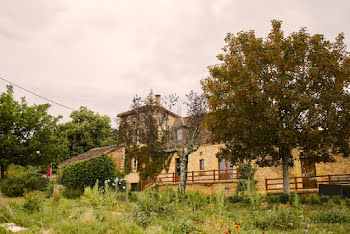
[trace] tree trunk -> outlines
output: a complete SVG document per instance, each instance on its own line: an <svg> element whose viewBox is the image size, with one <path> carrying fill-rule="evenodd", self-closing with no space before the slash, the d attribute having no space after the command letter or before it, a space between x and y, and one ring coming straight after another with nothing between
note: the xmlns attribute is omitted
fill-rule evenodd
<svg viewBox="0 0 350 234"><path fill-rule="evenodd" d="M179 190L179 194L184 195L185 193L187 180L188 162L188 154L183 153L185 152L180 152L180 175Z"/></svg>
<svg viewBox="0 0 350 234"><path fill-rule="evenodd" d="M290 194L290 186L289 169L289 152L287 151L282 151L282 160L283 178L283 192L286 194Z"/></svg>
<svg viewBox="0 0 350 234"><path fill-rule="evenodd" d="M1 164L0 166L1 174L1 179L2 181L5 177L5 172L6 168L5 165Z"/></svg>

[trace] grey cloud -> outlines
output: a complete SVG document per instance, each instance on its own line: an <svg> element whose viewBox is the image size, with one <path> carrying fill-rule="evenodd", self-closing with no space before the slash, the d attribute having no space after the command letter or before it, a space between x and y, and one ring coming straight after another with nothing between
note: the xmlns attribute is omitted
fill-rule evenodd
<svg viewBox="0 0 350 234"><path fill-rule="evenodd" d="M85 105L101 114L107 114L111 117L129 108L132 97L136 94L145 96L152 87L155 93L167 94L176 93L182 97L192 89L200 91L200 80L208 76L207 66L217 63L216 56L224 45L224 38L228 32L236 33L242 30L255 30L256 34L263 37L270 31L270 19L283 19L283 28L287 34L306 26L310 33L323 33L331 41L340 32L345 32L346 44L350 45L350 30L348 26L350 16L347 12L350 6L350 2L344 1L309 0L283 1L272 0L268 1L196 0L189 1L181 0L174 1L156 0L141 1L93 0L89 1L83 0L34 0L30 1L22 0L0 0L0 74L7 78L41 94L75 108ZM51 110L53 114L63 114L67 121L70 111L53 105ZM23 92L15 90L18 96L26 95L31 103L40 103L44 101ZM0 82L0 91L4 90L4 84Z"/></svg>

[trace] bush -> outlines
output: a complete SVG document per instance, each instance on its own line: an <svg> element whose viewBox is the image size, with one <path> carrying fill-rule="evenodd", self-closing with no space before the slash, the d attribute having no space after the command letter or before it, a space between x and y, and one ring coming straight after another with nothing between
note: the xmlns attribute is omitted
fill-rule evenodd
<svg viewBox="0 0 350 234"><path fill-rule="evenodd" d="M340 205L341 204L341 200L340 196L332 196L332 200L334 203L335 204Z"/></svg>
<svg viewBox="0 0 350 234"><path fill-rule="evenodd" d="M32 192L26 192L24 193L24 197L25 201L24 202L23 207L26 211L31 212L36 211L40 211L42 207L43 200L39 193L36 191Z"/></svg>
<svg viewBox="0 0 350 234"><path fill-rule="evenodd" d="M242 197L237 194L236 194L232 196L230 196L227 198L229 202L234 203L238 203L243 201L243 197Z"/></svg>
<svg viewBox="0 0 350 234"><path fill-rule="evenodd" d="M83 190L79 189L65 188L63 191L62 195L66 198L70 199L74 199L78 198L83 194Z"/></svg>
<svg viewBox="0 0 350 234"><path fill-rule="evenodd" d="M350 222L350 214L346 209L338 208L333 208L333 209L322 211L317 211L310 215L310 219L315 222L328 223L345 223Z"/></svg>
<svg viewBox="0 0 350 234"><path fill-rule="evenodd" d="M321 204L320 200L315 195L311 195L313 196L310 196L309 201L309 203L313 205L317 205Z"/></svg>
<svg viewBox="0 0 350 234"><path fill-rule="evenodd" d="M273 204L280 203L280 196L278 195L270 195L266 196L265 200L266 198L266 200L269 204Z"/></svg>
<svg viewBox="0 0 350 234"><path fill-rule="evenodd" d="M329 196L321 196L320 199L320 203L323 204L327 204L329 202L330 198Z"/></svg>
<svg viewBox="0 0 350 234"><path fill-rule="evenodd" d="M303 204L308 204L309 202L307 198L303 196L301 196L300 199L300 203Z"/></svg>
<svg viewBox="0 0 350 234"><path fill-rule="evenodd" d="M285 204L287 204L289 201L289 195L287 194L281 194L280 197L280 203Z"/></svg>
<svg viewBox="0 0 350 234"><path fill-rule="evenodd" d="M46 189L49 180L47 178L43 177L39 174L30 174L20 177L9 177L3 180L1 184L1 191L7 196L12 197L21 196L23 195L25 190L30 191L38 190L42 190Z"/></svg>
<svg viewBox="0 0 350 234"><path fill-rule="evenodd" d="M253 217L253 222L254 226L263 230L265 230L271 228L275 228L283 230L288 229L294 229L302 226L304 222L304 218L299 212L292 210L279 206L278 207L278 208L275 207L271 210L264 211L264 213L259 213L254 219Z"/></svg>
<svg viewBox="0 0 350 234"><path fill-rule="evenodd" d="M63 184L66 188L73 189L78 189L82 190L86 187L92 187L95 183L98 178L100 186L103 186L104 180L111 180L113 181L116 175L115 171L115 167L112 159L107 156L109 155L104 154L102 155L87 161L82 161L69 165L63 167L59 180L61 184Z"/></svg>
<svg viewBox="0 0 350 234"><path fill-rule="evenodd" d="M347 207L348 205L350 208L350 199L348 198L346 198L345 202Z"/></svg>

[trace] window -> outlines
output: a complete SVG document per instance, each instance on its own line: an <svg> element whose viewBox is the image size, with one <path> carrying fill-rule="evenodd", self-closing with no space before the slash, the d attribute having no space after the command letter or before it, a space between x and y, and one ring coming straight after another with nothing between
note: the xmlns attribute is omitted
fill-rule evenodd
<svg viewBox="0 0 350 234"><path fill-rule="evenodd" d="M139 144L140 142L140 130L138 130L137 129L136 134L135 140L136 144Z"/></svg>
<svg viewBox="0 0 350 234"><path fill-rule="evenodd" d="M200 162L200 170L204 170L204 159L201 159Z"/></svg>
<svg viewBox="0 0 350 234"><path fill-rule="evenodd" d="M177 130L177 140L182 140L183 138L183 133L182 128L181 128Z"/></svg>
<svg viewBox="0 0 350 234"><path fill-rule="evenodd" d="M134 159L133 164L133 172L137 172L137 168L138 162L136 159Z"/></svg>

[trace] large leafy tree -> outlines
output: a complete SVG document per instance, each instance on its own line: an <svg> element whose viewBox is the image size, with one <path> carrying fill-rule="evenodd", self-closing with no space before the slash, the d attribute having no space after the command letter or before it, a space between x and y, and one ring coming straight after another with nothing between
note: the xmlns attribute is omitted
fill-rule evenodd
<svg viewBox="0 0 350 234"><path fill-rule="evenodd" d="M113 136L110 117L106 116L102 116L82 106L79 110L73 111L70 116L72 120L68 122L60 124L58 127L57 135L61 138L61 145L65 148L67 153L61 156L60 160L64 160L72 157L87 151L93 148L107 146L115 143L115 140Z"/></svg>
<svg viewBox="0 0 350 234"><path fill-rule="evenodd" d="M349 155L350 151L349 141L350 127L350 57L345 47L343 34L339 34L333 42L327 41L322 34L310 35L304 27L286 37L281 29L281 21L273 20L272 29L267 38L256 38L254 31L241 32L236 35L229 33L225 39L226 44L223 49L223 53L218 55L220 63L209 67L210 77L201 81L203 88L208 99L210 110L207 120L208 125L214 129L212 141L224 142L226 146L219 154L220 157L227 158L236 163L248 160L255 160L261 166L282 165L284 192L289 194L290 190L288 167L293 165L294 159L290 152L294 148L299 148L301 153L300 157L310 163L327 162L333 161L335 154Z"/></svg>
<svg viewBox="0 0 350 234"><path fill-rule="evenodd" d="M7 92L2 93L0 96L0 156L1 178L2 180L4 178L6 169L9 164L13 163L25 166L26 165L44 165L56 159L60 151L57 143L60 141L54 133L56 129L59 117L54 117L46 113L51 105L47 104L29 106L23 97L20 103L14 99L12 86L8 86Z"/></svg>

